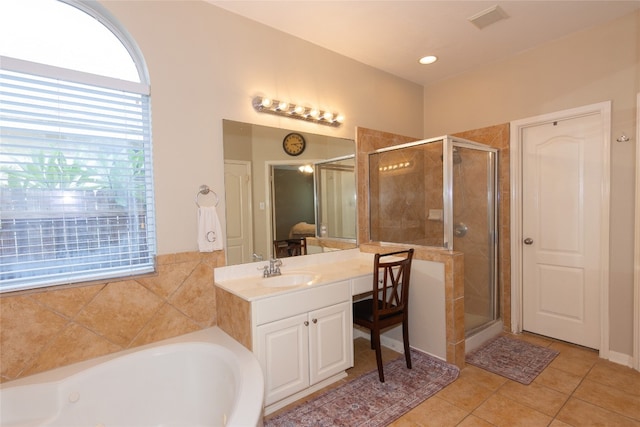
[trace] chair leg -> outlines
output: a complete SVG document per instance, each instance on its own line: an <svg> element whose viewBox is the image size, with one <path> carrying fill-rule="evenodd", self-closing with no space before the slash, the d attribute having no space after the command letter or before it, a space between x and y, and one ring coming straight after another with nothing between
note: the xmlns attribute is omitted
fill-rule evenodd
<svg viewBox="0 0 640 427"><path fill-rule="evenodd" d="M407 367L408 369L412 368L410 351L409 344L408 322L407 320L403 321L403 336L404 350Z"/></svg>
<svg viewBox="0 0 640 427"><path fill-rule="evenodd" d="M375 336L375 346L376 358L380 382L384 383L384 378L382 358L380 336L379 331L375 331L377 332L371 336Z"/></svg>

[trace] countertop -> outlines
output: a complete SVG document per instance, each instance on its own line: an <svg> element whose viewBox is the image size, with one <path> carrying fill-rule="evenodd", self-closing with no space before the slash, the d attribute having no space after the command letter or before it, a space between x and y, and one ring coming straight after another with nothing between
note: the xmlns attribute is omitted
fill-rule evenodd
<svg viewBox="0 0 640 427"><path fill-rule="evenodd" d="M285 293L298 292L310 288L369 275L373 273L373 255L349 250L322 254L317 254L300 257L282 258L281 275L308 274L314 276L310 282L295 286L277 287L270 287L264 286L269 280L262 277L260 269L269 262L260 262L235 266L216 268L215 273L215 285L247 301L252 301Z"/></svg>

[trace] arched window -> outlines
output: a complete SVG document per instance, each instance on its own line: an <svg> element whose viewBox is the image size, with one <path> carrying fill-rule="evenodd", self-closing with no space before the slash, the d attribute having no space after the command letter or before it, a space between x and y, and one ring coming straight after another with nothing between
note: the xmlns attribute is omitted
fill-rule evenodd
<svg viewBox="0 0 640 427"><path fill-rule="evenodd" d="M0 9L0 292L127 276L153 271L156 251L151 146L149 84L143 58L133 41L111 16L95 2L43 0L1 0Z"/></svg>

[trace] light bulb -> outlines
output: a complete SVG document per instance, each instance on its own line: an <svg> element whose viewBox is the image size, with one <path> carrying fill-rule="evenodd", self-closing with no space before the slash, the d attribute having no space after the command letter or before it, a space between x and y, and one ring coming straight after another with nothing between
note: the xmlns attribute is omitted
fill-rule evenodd
<svg viewBox="0 0 640 427"><path fill-rule="evenodd" d="M296 105L293 111L294 111L295 114L300 114L304 113L305 109L304 107L300 105Z"/></svg>
<svg viewBox="0 0 640 427"><path fill-rule="evenodd" d="M288 108L288 103L283 101L280 101L278 105L278 109L282 111L286 111Z"/></svg>
<svg viewBox="0 0 640 427"><path fill-rule="evenodd" d="M319 111L316 109L311 109L309 115L315 119L317 119L319 115Z"/></svg>
<svg viewBox="0 0 640 427"><path fill-rule="evenodd" d="M261 105L266 108L270 107L272 104L272 100L268 98L262 98Z"/></svg>
<svg viewBox="0 0 640 427"><path fill-rule="evenodd" d="M325 112L323 115L323 119L327 120L328 121L332 121L333 117L333 114L330 112Z"/></svg>
<svg viewBox="0 0 640 427"><path fill-rule="evenodd" d="M335 121L339 123L343 123L344 121L344 116L342 115L338 115L335 120Z"/></svg>

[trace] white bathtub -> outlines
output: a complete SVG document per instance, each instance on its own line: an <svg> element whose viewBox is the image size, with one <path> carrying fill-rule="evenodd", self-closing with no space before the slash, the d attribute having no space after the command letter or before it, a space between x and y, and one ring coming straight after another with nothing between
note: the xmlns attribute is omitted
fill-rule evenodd
<svg viewBox="0 0 640 427"><path fill-rule="evenodd" d="M212 426L234 426L245 427L262 425L264 389L262 371L254 355L218 328L214 327L134 349L121 352L34 375L0 385L0 426L5 427L49 426L54 427L127 427L168 426L183 427Z"/></svg>

